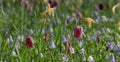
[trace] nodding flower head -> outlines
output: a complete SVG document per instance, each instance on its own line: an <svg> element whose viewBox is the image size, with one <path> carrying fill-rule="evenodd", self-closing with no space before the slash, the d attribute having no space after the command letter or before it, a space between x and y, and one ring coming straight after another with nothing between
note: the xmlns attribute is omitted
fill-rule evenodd
<svg viewBox="0 0 120 62"><path fill-rule="evenodd" d="M34 41L32 37L30 36L29 35L26 39L26 46L30 48L32 48L34 43Z"/></svg>
<svg viewBox="0 0 120 62"><path fill-rule="evenodd" d="M73 33L75 38L79 39L83 38L82 37L83 28L80 26L76 26L74 29Z"/></svg>
<svg viewBox="0 0 120 62"><path fill-rule="evenodd" d="M104 9L104 4L100 3L99 5L99 9L102 10Z"/></svg>
<svg viewBox="0 0 120 62"><path fill-rule="evenodd" d="M49 34L47 33L45 33L43 38L44 38L45 41L48 41L49 39Z"/></svg>
<svg viewBox="0 0 120 62"><path fill-rule="evenodd" d="M91 56L88 57L88 62L94 62L94 58Z"/></svg>
<svg viewBox="0 0 120 62"><path fill-rule="evenodd" d="M57 7L59 5L57 0L48 0L48 4L49 3L51 8Z"/></svg>
<svg viewBox="0 0 120 62"><path fill-rule="evenodd" d="M70 42L71 41L66 41L64 44L65 47L68 54L75 53L74 47L73 49Z"/></svg>
<svg viewBox="0 0 120 62"><path fill-rule="evenodd" d="M50 42L50 48L53 49L56 47L54 41Z"/></svg>
<svg viewBox="0 0 120 62"><path fill-rule="evenodd" d="M77 19L81 20L82 18L82 14L83 13L79 12L76 14L77 18Z"/></svg>

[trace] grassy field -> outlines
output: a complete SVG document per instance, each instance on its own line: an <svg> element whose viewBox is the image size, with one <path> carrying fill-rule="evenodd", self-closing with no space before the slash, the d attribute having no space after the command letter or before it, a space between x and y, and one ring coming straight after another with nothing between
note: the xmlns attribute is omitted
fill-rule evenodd
<svg viewBox="0 0 120 62"><path fill-rule="evenodd" d="M67 0L0 0L0 62L120 62L120 5L119 0Z"/></svg>

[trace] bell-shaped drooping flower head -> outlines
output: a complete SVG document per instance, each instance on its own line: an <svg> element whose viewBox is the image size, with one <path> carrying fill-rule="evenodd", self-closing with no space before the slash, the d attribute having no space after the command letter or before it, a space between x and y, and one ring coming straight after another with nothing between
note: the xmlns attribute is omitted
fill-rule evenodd
<svg viewBox="0 0 120 62"><path fill-rule="evenodd" d="M83 28L80 26L76 26L74 29L73 34L75 38L79 39L83 38L82 37Z"/></svg>
<svg viewBox="0 0 120 62"><path fill-rule="evenodd" d="M80 12L79 11L76 15L77 19L81 20L82 18L82 13Z"/></svg>
<svg viewBox="0 0 120 62"><path fill-rule="evenodd" d="M58 5L58 1L56 0L48 0L48 4L49 3L51 8L57 7Z"/></svg>
<svg viewBox="0 0 120 62"><path fill-rule="evenodd" d="M99 5L99 9L102 10L104 9L104 4L100 3Z"/></svg>
<svg viewBox="0 0 120 62"><path fill-rule="evenodd" d="M26 46L30 48L32 48L34 44L34 41L32 37L30 36L29 35L26 39Z"/></svg>

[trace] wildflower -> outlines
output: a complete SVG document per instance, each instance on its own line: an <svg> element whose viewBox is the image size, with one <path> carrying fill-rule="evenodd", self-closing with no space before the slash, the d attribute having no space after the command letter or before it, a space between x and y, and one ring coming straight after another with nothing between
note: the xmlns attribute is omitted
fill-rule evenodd
<svg viewBox="0 0 120 62"><path fill-rule="evenodd" d="M46 12L42 12L40 15L43 17L47 16L46 15Z"/></svg>
<svg viewBox="0 0 120 62"><path fill-rule="evenodd" d="M120 22L118 22L118 27L120 27Z"/></svg>
<svg viewBox="0 0 120 62"><path fill-rule="evenodd" d="M82 4L83 2L83 0L75 0L79 3Z"/></svg>
<svg viewBox="0 0 120 62"><path fill-rule="evenodd" d="M82 60L85 61L86 61L86 59L85 55L82 55Z"/></svg>
<svg viewBox="0 0 120 62"><path fill-rule="evenodd" d="M41 20L40 22L43 24L46 24L46 19L44 18L42 19Z"/></svg>
<svg viewBox="0 0 120 62"><path fill-rule="evenodd" d="M9 33L9 29L7 28L6 27L5 33L8 34Z"/></svg>
<svg viewBox="0 0 120 62"><path fill-rule="evenodd" d="M34 33L32 29L30 29L29 32L31 34L33 34Z"/></svg>
<svg viewBox="0 0 120 62"><path fill-rule="evenodd" d="M16 56L16 52L14 51L12 51L12 56Z"/></svg>
<svg viewBox="0 0 120 62"><path fill-rule="evenodd" d="M111 60L110 62L116 62L115 59L114 55L112 55Z"/></svg>
<svg viewBox="0 0 120 62"><path fill-rule="evenodd" d="M41 52L39 55L40 59L44 58L43 57L43 54Z"/></svg>
<svg viewBox="0 0 120 62"><path fill-rule="evenodd" d="M71 49L71 45L70 41L67 41L64 43L67 53L70 53L68 54L72 53Z"/></svg>
<svg viewBox="0 0 120 62"><path fill-rule="evenodd" d="M53 33L53 29L51 25L50 28L50 33Z"/></svg>
<svg viewBox="0 0 120 62"><path fill-rule="evenodd" d="M106 50L111 49L109 50L113 50L114 45L113 44L112 42L108 42L107 47L106 45Z"/></svg>
<svg viewBox="0 0 120 62"><path fill-rule="evenodd" d="M62 59L62 61L68 61L68 60L67 56L63 56Z"/></svg>
<svg viewBox="0 0 120 62"><path fill-rule="evenodd" d="M88 57L88 62L94 62L94 58L91 56Z"/></svg>
<svg viewBox="0 0 120 62"><path fill-rule="evenodd" d="M82 19L82 15L81 12L79 12L76 14L77 18L77 19L81 20Z"/></svg>
<svg viewBox="0 0 120 62"><path fill-rule="evenodd" d="M102 10L104 9L104 4L100 3L99 5L99 9Z"/></svg>
<svg viewBox="0 0 120 62"><path fill-rule="evenodd" d="M14 4L16 1L16 0L12 0Z"/></svg>
<svg viewBox="0 0 120 62"><path fill-rule="evenodd" d="M95 22L93 19L89 18L85 18L86 22L87 22L89 27L91 27L92 23L96 23Z"/></svg>
<svg viewBox="0 0 120 62"><path fill-rule="evenodd" d="M63 35L62 40L64 44L67 40Z"/></svg>
<svg viewBox="0 0 120 62"><path fill-rule="evenodd" d="M106 28L107 33L108 32L110 32L112 31L108 28Z"/></svg>
<svg viewBox="0 0 120 62"><path fill-rule="evenodd" d="M115 13L115 9L118 7L120 7L120 3L118 3L112 7L112 11L114 15Z"/></svg>
<svg viewBox="0 0 120 62"><path fill-rule="evenodd" d="M85 51L83 47L80 51L81 54L85 54Z"/></svg>
<svg viewBox="0 0 120 62"><path fill-rule="evenodd" d="M58 5L58 1L56 0L48 0L48 4L49 3L51 8L57 7Z"/></svg>
<svg viewBox="0 0 120 62"><path fill-rule="evenodd" d="M68 17L66 21L67 24L69 24L73 22L73 18L69 17Z"/></svg>
<svg viewBox="0 0 120 62"><path fill-rule="evenodd" d="M29 35L26 39L26 46L30 48L32 48L34 43L34 41L32 37L30 36Z"/></svg>
<svg viewBox="0 0 120 62"><path fill-rule="evenodd" d="M47 7L46 5L46 10L44 11L50 15L53 15L54 17L54 8L51 8L49 3Z"/></svg>
<svg viewBox="0 0 120 62"><path fill-rule="evenodd" d="M47 33L45 33L43 38L44 38L45 41L48 41L49 39L49 34Z"/></svg>
<svg viewBox="0 0 120 62"><path fill-rule="evenodd" d="M74 54L75 52L75 50L72 46L71 48L71 53Z"/></svg>
<svg viewBox="0 0 120 62"><path fill-rule="evenodd" d="M73 33L75 38L79 39L83 38L82 37L83 28L80 26L76 26L74 29Z"/></svg>
<svg viewBox="0 0 120 62"><path fill-rule="evenodd" d="M50 42L50 48L53 49L56 47L54 41Z"/></svg>
<svg viewBox="0 0 120 62"><path fill-rule="evenodd" d="M24 3L26 9L28 10L29 8L29 2L27 1L25 1L25 5Z"/></svg>
<svg viewBox="0 0 120 62"><path fill-rule="evenodd" d="M23 35L19 35L17 38L18 40L23 41L24 41L24 36Z"/></svg>
<svg viewBox="0 0 120 62"><path fill-rule="evenodd" d="M107 20L106 16L101 16L103 21L107 21Z"/></svg>
<svg viewBox="0 0 120 62"><path fill-rule="evenodd" d="M8 45L12 45L13 41L13 39L11 35L10 36L8 40Z"/></svg>
<svg viewBox="0 0 120 62"><path fill-rule="evenodd" d="M83 45L83 44L81 40L79 40L75 43L78 43L75 45L79 45L81 48Z"/></svg>
<svg viewBox="0 0 120 62"><path fill-rule="evenodd" d="M22 4L22 0L19 0L19 4L21 5Z"/></svg>

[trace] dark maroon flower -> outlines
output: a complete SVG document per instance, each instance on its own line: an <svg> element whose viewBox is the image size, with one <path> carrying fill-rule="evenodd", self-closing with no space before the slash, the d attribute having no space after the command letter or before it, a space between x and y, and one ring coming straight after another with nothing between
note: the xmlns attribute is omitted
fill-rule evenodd
<svg viewBox="0 0 120 62"><path fill-rule="evenodd" d="M27 1L25 1L25 8L28 9L29 9L29 2Z"/></svg>
<svg viewBox="0 0 120 62"><path fill-rule="evenodd" d="M49 35L50 34L46 33L44 35L44 40L47 41L49 40Z"/></svg>
<svg viewBox="0 0 120 62"><path fill-rule="evenodd" d="M78 12L76 15L78 20L79 18L81 20L82 19L82 15L81 12Z"/></svg>
<svg viewBox="0 0 120 62"><path fill-rule="evenodd" d="M79 39L83 38L82 37L83 28L81 26L77 26L74 28L74 32L73 33L75 38Z"/></svg>
<svg viewBox="0 0 120 62"><path fill-rule="evenodd" d="M22 0L20 0L18 1L20 5L22 4Z"/></svg>
<svg viewBox="0 0 120 62"><path fill-rule="evenodd" d="M34 42L33 38L29 36L29 37L26 38L26 46L30 48L32 48L34 43Z"/></svg>
<svg viewBox="0 0 120 62"><path fill-rule="evenodd" d="M51 8L57 7L58 5L58 1L56 0L48 0L49 5L50 3Z"/></svg>
<svg viewBox="0 0 120 62"><path fill-rule="evenodd" d="M99 5L99 9L102 10L104 9L104 4L100 3Z"/></svg>

